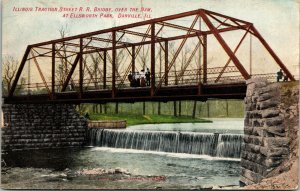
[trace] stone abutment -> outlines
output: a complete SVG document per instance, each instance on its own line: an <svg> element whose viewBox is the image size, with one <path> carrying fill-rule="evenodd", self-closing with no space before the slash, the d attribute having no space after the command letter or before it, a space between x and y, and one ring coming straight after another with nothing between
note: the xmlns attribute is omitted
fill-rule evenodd
<svg viewBox="0 0 300 191"><path fill-rule="evenodd" d="M84 146L86 141L87 121L76 112L75 106L67 104L3 104L2 108L4 120L4 127L2 127L2 150L7 151L7 150L30 149L56 148L65 147L71 147Z"/></svg>
<svg viewBox="0 0 300 191"><path fill-rule="evenodd" d="M299 113L298 108L299 90L297 82L279 83L269 83L263 79L252 79L247 81L247 91L245 99L245 108L244 133L244 142L242 146L241 159L241 177L240 179L241 185L248 185L258 183L266 178L275 176L288 169L288 164L285 169L282 168L283 164L287 164L291 160L292 154L295 148L295 141L298 141L298 119Z"/></svg>

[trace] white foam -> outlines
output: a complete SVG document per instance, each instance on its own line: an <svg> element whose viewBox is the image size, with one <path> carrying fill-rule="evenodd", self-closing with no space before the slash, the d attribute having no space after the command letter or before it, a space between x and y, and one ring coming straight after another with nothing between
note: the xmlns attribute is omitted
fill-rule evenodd
<svg viewBox="0 0 300 191"><path fill-rule="evenodd" d="M240 161L240 159L238 158L214 157L207 155L188 154L184 153L172 153L156 151L148 151L142 150L126 149L118 148L100 147L94 147L90 150L93 151L102 151L114 153L125 153L144 154L152 154L161 155L169 157L180 158L195 158L207 160L215 160L224 161L222 160L231 161Z"/></svg>

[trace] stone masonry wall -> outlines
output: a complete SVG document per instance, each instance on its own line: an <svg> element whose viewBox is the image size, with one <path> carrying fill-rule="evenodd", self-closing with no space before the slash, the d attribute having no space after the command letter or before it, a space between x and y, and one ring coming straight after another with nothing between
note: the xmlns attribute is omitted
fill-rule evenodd
<svg viewBox="0 0 300 191"><path fill-rule="evenodd" d="M6 104L1 107L4 115L4 126L2 129L2 150L29 149L54 148L65 147L84 146L86 138L87 122L84 118L80 117L73 105L63 104L42 104L38 105L34 104Z"/></svg>
<svg viewBox="0 0 300 191"><path fill-rule="evenodd" d="M248 185L258 183L265 178L278 175L282 171L278 171L279 168L284 162L289 160L291 156L292 144L292 134L297 138L297 133L291 133L293 129L298 128L297 124L290 125L289 120L297 115L298 115L298 101L297 96L299 96L298 88L293 92L288 95L282 91L282 83L269 83L263 79L252 79L247 81L247 91L245 100L245 104L244 139L244 144L242 145L241 162L241 175L240 179L241 185ZM293 116L287 115L288 107L292 107L295 108ZM290 100L295 99L292 103L285 103L285 100Z"/></svg>

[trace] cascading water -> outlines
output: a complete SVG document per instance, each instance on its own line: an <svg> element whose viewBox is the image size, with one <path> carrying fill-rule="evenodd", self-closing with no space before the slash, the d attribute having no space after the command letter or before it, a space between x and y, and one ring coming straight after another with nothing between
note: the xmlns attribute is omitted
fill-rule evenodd
<svg viewBox="0 0 300 191"><path fill-rule="evenodd" d="M195 133L193 132L177 132L155 131L135 131L119 130L97 129L90 129L89 134L90 145L94 146L118 148L131 149L155 151L179 153L183 153L205 155L215 156L219 157L240 158L241 146L243 136L240 134Z"/></svg>

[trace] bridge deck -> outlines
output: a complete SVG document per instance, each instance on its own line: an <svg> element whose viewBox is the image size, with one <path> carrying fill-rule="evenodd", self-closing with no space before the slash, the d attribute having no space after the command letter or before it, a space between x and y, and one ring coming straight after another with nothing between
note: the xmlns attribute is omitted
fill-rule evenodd
<svg viewBox="0 0 300 191"><path fill-rule="evenodd" d="M85 91L81 97L79 97L79 93L74 91L65 92L61 93L56 93L54 99L47 94L31 95L17 95L10 98L8 97L4 97L4 103L72 103L95 103L118 102L128 102L151 101L162 101L185 100L194 100L205 101L209 98L230 99L242 99L245 97L246 89L246 84L242 82L241 83L221 84L212 84L199 86L197 85L187 85L175 86L161 87L155 96L151 96L151 87L146 87L130 88L118 89L114 98L112 96L112 90L101 90Z"/></svg>

